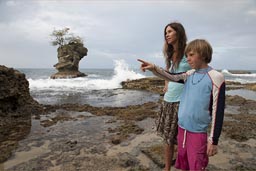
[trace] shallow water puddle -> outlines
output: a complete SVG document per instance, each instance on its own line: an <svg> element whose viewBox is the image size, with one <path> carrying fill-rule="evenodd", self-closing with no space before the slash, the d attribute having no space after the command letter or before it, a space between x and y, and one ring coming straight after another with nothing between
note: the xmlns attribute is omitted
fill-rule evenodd
<svg viewBox="0 0 256 171"><path fill-rule="evenodd" d="M227 96L228 95L232 95L231 96L237 95L249 100L256 100L256 92L251 90L241 89L235 89L237 90L232 90L226 91Z"/></svg>
<svg viewBox="0 0 256 171"><path fill-rule="evenodd" d="M102 153L106 150L104 146L108 144L107 135L109 135L108 128L114 128L118 123L112 121L114 117L108 116L95 116L87 112L74 112L66 111L60 110L62 111L57 111L48 115L41 116L41 120L32 119L32 124L30 132L25 139L21 140L17 149L13 153L12 157L0 166L0 171L5 170L32 170L31 166L32 167L41 168L47 169L57 167L70 158L69 156L75 155L79 155L80 151L84 151L86 154L86 150L96 151L96 153ZM59 122L51 126L47 127L43 127L40 123L45 120L50 120L55 117L61 114L61 113L72 120ZM36 163L43 166L35 166ZM47 162L49 164L43 164Z"/></svg>

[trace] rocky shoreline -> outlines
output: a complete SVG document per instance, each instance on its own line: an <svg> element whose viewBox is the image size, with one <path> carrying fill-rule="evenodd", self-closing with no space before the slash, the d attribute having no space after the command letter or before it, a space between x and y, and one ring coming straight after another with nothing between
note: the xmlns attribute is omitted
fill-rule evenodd
<svg viewBox="0 0 256 171"><path fill-rule="evenodd" d="M0 158L8 160L0 164L0 170L8 170L17 171L24 170L28 171L37 170L63 171L68 170L85 170L92 171L109 170L118 171L122 170L137 171L157 171L163 169L162 142L160 137L156 135L154 128L154 122L161 102L161 98L158 102L150 102L139 105L133 105L125 107L96 107L86 104L41 105L41 110L32 114L32 124L17 123L19 128L12 130L12 138L2 142ZM256 124L256 101L245 99L239 96L232 96L226 95L226 101L225 120L219 146L219 154L211 158L208 168L209 171L221 170L225 171L236 170L242 171L255 170L256 166ZM123 88L130 89L134 89L162 94L164 80L153 77L144 79L126 81L122 83ZM226 86L232 89L250 89L254 92L256 84L244 85L228 82ZM22 134L27 135L25 139L17 136ZM13 121L6 119L7 123ZM3 148L7 151L2 153Z"/></svg>

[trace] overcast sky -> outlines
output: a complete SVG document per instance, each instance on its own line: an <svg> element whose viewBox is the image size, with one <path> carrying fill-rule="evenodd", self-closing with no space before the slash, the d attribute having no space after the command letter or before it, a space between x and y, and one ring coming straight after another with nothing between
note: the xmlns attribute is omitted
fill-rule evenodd
<svg viewBox="0 0 256 171"><path fill-rule="evenodd" d="M88 55L80 61L80 68L113 68L115 59L122 59L126 61L131 68L138 68L139 64L136 59L141 58L155 63L164 67L164 60L162 54L162 48L164 40L164 26L170 22L177 21L182 23L186 30L189 41L198 38L207 39L213 47L214 52L213 56L213 60L210 65L217 69L243 69L256 70L256 0L181 0L114 0L46 0L0 0L0 65L17 68L53 68L53 65L57 63L57 47L50 44L51 39L50 35L54 29L61 29L65 27L69 27L72 33L81 37L84 39L84 44L88 49Z"/></svg>

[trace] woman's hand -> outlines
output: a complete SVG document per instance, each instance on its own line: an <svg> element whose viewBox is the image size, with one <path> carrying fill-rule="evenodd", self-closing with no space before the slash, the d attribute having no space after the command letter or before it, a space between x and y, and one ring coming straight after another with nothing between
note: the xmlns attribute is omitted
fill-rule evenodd
<svg viewBox="0 0 256 171"><path fill-rule="evenodd" d="M153 70L154 66L155 65L146 61L140 60L142 59L137 59L138 61L142 63L140 68L142 68L140 69L144 72L147 70Z"/></svg>
<svg viewBox="0 0 256 171"><path fill-rule="evenodd" d="M163 93L166 93L168 89L168 83L170 82L166 81L165 80L165 85L163 89Z"/></svg>

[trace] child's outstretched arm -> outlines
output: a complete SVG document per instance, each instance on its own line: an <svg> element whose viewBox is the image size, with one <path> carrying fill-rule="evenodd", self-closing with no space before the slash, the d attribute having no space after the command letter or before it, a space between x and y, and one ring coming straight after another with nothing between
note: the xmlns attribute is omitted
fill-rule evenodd
<svg viewBox="0 0 256 171"><path fill-rule="evenodd" d="M184 83L186 79L189 74L189 72L173 73L171 73L167 71L162 68L159 67L154 64L148 62L140 59L137 60L142 63L140 68L144 73L147 70L151 71L153 74L168 81L172 81L182 83Z"/></svg>

